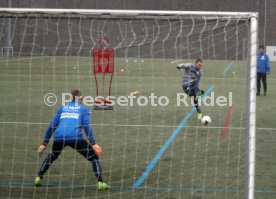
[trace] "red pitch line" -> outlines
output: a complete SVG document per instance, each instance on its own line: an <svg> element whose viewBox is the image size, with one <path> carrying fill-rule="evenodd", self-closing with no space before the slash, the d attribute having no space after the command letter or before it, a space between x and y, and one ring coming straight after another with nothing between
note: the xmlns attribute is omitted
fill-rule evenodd
<svg viewBox="0 0 276 199"><path fill-rule="evenodd" d="M226 137L227 135L228 128L232 113L233 108L231 107L233 106L229 106L228 109L228 113L224 123L224 128L221 130L220 135L222 137Z"/></svg>

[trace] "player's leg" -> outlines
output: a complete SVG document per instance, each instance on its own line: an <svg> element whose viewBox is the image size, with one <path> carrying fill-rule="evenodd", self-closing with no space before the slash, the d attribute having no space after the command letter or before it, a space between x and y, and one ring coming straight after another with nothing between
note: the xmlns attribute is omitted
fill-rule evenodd
<svg viewBox="0 0 276 199"><path fill-rule="evenodd" d="M266 97L267 89L267 77L266 73L262 73L262 81L264 89L264 94Z"/></svg>
<svg viewBox="0 0 276 199"><path fill-rule="evenodd" d="M261 73L257 73L257 96L261 95L260 94L261 82L262 74Z"/></svg>
<svg viewBox="0 0 276 199"><path fill-rule="evenodd" d="M47 171L53 162L57 159L60 154L62 150L65 146L64 143L62 143L54 142L52 148L52 152L49 154L47 156L44 160L38 173L37 177L35 179L35 184L36 186L40 186L43 178L43 176Z"/></svg>
<svg viewBox="0 0 276 199"><path fill-rule="evenodd" d="M202 117L202 113L198 103L199 101L199 90L200 92L199 88L193 88L195 89L191 89L190 93L191 95L189 96L193 97L194 103L194 105L197 111L197 115L198 119L201 119Z"/></svg>
<svg viewBox="0 0 276 199"><path fill-rule="evenodd" d="M96 153L89 143L87 141L83 140L76 143L75 146L70 146L73 148L74 148L83 156L89 161L92 163L92 167L95 175L98 181L98 189L100 190L104 190L109 188L109 186L105 183L103 182L101 165L100 164L98 155Z"/></svg>
<svg viewBox="0 0 276 199"><path fill-rule="evenodd" d="M198 103L199 98L198 94L200 90L198 89L200 88L195 88L191 89L190 87L184 87L183 85L183 91L192 98L193 98L194 102L194 105L197 111L197 115L198 119L201 119L202 117L202 113Z"/></svg>

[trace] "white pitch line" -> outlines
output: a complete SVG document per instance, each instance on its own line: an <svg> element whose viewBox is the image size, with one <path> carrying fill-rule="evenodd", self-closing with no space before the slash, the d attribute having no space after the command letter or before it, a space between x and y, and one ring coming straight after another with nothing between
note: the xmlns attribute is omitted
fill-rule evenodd
<svg viewBox="0 0 276 199"><path fill-rule="evenodd" d="M0 60L0 63L3 62L1 63L5 62L3 63L7 62L18 61L18 62L24 60L29 60L41 58L41 59L51 57L53 56L43 56L45 57L37 56L32 56L34 57L29 58L31 57L26 58L28 57L19 58L15 58L9 59Z"/></svg>
<svg viewBox="0 0 276 199"><path fill-rule="evenodd" d="M84 77L92 77L94 78L92 74L90 75L63 75L41 74L32 74L31 76L34 77L54 77L52 76L59 77L77 77L75 78ZM204 79L209 80L244 80L248 78L244 77L204 77ZM9 76L14 77L21 76L19 77L25 76L29 77L30 75L31 74L0 74L0 76L5 76L9 77ZM139 78L136 76L121 76L114 74L114 76L117 76L121 78ZM156 77L150 76L145 76L142 78L151 78L149 79L156 78L164 78L164 76L154 76ZM179 76L177 76L166 76L166 78L175 78ZM276 79L276 78L270 78L267 80L275 81ZM3 82L2 80L1 82ZM8 80L7 82L9 82Z"/></svg>
<svg viewBox="0 0 276 199"><path fill-rule="evenodd" d="M170 62L171 64L176 63L184 60L175 60Z"/></svg>
<svg viewBox="0 0 276 199"><path fill-rule="evenodd" d="M25 57L24 56L22 57L8 59L4 59L0 60L0 63L10 62L15 61L13 62L18 62L23 60L27 60L40 59L48 58L59 59L59 57L47 56L41 56ZM91 59L88 57L80 57L77 59L82 59L86 60L87 59ZM70 60L70 56L66 57L64 58L69 58ZM61 59L63 59L62 57Z"/></svg>
<svg viewBox="0 0 276 199"><path fill-rule="evenodd" d="M179 126L175 125L150 125L126 124L114 124L98 123L94 123L96 124L91 124L91 126L102 126L121 127L144 127L161 128L176 128ZM1 121L0 124L16 124L23 125L21 124L28 125L47 125L50 123L36 122L38 123L32 122L5 122ZM207 126L209 127L203 126L182 126L180 127L189 128L194 128L205 129L207 128L212 129L218 129L225 128L222 126ZM239 130L244 130L247 128L243 127L228 127L228 129ZM276 130L276 128L255 128L258 130L262 130L271 131Z"/></svg>

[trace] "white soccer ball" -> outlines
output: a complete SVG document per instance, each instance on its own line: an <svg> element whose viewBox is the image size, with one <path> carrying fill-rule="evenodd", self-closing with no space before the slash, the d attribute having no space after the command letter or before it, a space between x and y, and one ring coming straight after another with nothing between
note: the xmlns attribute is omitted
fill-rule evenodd
<svg viewBox="0 0 276 199"><path fill-rule="evenodd" d="M208 116L204 116L201 120L202 124L205 125L209 125L211 122L211 118Z"/></svg>

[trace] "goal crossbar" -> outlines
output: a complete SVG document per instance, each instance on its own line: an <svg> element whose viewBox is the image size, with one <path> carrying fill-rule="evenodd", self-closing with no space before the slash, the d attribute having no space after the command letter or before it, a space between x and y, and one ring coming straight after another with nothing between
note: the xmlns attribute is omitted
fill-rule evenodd
<svg viewBox="0 0 276 199"><path fill-rule="evenodd" d="M247 20L251 18L256 18L259 14L255 12L221 12L199 11L172 11L164 10L160 11L154 10L121 10L99 9L51 9L29 8L0 8L0 16L6 16L12 14L10 17L15 16L19 16L27 13L37 15L49 14L53 15L58 16L70 15L70 17L91 16L95 17L99 16L108 18L109 16L116 17L131 17L135 18L146 17L157 16L170 18L174 18L179 16L192 15L207 18L205 19L217 17L223 18L223 17L242 20Z"/></svg>

